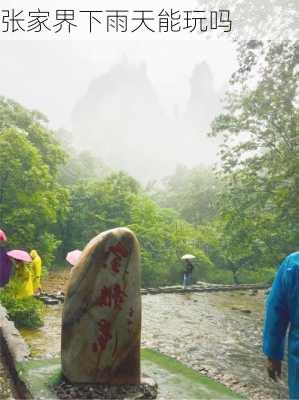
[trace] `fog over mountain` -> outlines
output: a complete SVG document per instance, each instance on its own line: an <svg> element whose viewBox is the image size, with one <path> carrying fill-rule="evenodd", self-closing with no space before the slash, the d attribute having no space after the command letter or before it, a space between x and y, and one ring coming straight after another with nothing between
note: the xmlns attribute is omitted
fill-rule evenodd
<svg viewBox="0 0 299 400"><path fill-rule="evenodd" d="M205 61L196 65L189 80L190 95L184 110L174 106L173 113L168 113L160 103L158 94L148 75L146 64L134 65L125 59L110 68L106 73L100 75L91 82L86 93L77 103L72 113L72 132L77 147L89 149L106 163L117 169L123 169L139 179L144 180L160 178L172 172L178 162L190 165L211 163L210 156L211 146L215 148L215 140L206 137L211 121L220 110L220 94L215 91L211 69Z"/></svg>
<svg viewBox="0 0 299 400"><path fill-rule="evenodd" d="M87 150L99 157L111 168L121 168L144 181L164 176L174 171L177 164L192 166L202 163L211 165L216 160L217 144L214 139L207 139L205 135L211 120L221 107L219 101L229 77L236 68L236 56L234 44L224 40L181 41L16 41L0 41L1 56L0 61L0 94L12 98L26 107L40 111L48 117L50 128L69 131L69 152Z"/></svg>

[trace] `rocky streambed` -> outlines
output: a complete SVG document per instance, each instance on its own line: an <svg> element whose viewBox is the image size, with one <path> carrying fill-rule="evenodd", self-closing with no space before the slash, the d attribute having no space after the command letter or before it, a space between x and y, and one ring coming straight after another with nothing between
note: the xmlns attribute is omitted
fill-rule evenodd
<svg viewBox="0 0 299 400"><path fill-rule="evenodd" d="M174 357L180 361L198 371L216 379L242 394L251 399L270 399L287 398L286 378L282 383L276 384L269 381L264 366L264 358L261 352L261 337L263 321L264 293L260 292L257 296L252 296L247 292L231 293L196 293L188 295L174 295L148 296L143 301L144 312L143 331L143 345L160 351Z"/></svg>
<svg viewBox="0 0 299 400"><path fill-rule="evenodd" d="M264 365L264 358L261 352L261 336L263 319L264 299L264 292L260 290L256 296L246 292L232 292L169 294L152 295L143 296L142 346L156 350L173 357L196 370L223 383L249 399L270 399L287 398L287 390L285 373L286 365L284 371L283 381L279 383L271 383L267 376ZM32 349L33 357L52 357L60 353L60 326L62 305L47 307L45 322L45 326L35 331L21 331Z"/></svg>

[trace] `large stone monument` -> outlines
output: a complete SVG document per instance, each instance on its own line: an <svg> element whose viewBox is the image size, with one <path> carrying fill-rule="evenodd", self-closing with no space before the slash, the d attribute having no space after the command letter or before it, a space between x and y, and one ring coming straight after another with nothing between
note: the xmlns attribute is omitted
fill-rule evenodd
<svg viewBox="0 0 299 400"><path fill-rule="evenodd" d="M141 315L140 274L139 247L136 237L128 228L118 228L101 233L92 239L85 248L77 264L72 271L65 299L62 326L62 345L61 349L63 374L72 383L134 384L140 384L140 349Z"/></svg>

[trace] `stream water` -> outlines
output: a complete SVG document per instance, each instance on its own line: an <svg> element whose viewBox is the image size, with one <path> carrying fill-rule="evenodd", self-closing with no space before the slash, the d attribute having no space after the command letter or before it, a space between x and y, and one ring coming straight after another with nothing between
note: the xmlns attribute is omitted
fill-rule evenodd
<svg viewBox="0 0 299 400"><path fill-rule="evenodd" d="M266 374L263 356L261 352L261 336L263 319L264 295L261 291L257 296L252 296L247 292L168 294L143 296L142 346L156 350L175 358L186 365L223 383L250 399L272 399L287 398L287 390L285 372L287 366L284 366L283 382L271 383ZM56 356L60 353L60 335L62 306L47 306L45 318L45 325L41 328L33 331L25 330L21 332L31 347L33 358L50 358Z"/></svg>

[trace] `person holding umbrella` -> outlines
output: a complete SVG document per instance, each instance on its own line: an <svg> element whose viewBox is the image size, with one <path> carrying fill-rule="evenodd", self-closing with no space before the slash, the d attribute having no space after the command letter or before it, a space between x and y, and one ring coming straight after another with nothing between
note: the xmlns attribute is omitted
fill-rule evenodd
<svg viewBox="0 0 299 400"><path fill-rule="evenodd" d="M7 250L6 246L7 242L7 237L4 231L0 229L0 288L5 286L9 281L11 273L12 265L12 263L10 259L7 255Z"/></svg>
<svg viewBox="0 0 299 400"><path fill-rule="evenodd" d="M7 252L7 256L13 259L15 263L15 272L13 276L10 280L9 286L15 294L16 299L21 299L33 296L34 292L33 291L33 286L31 269L28 263L32 262L32 258L26 251L22 250L14 250Z"/></svg>
<svg viewBox="0 0 299 400"><path fill-rule="evenodd" d="M196 257L190 254L187 254L181 257L182 258L180 259L184 261L184 271L183 284L183 288L186 289L188 285L192 285L192 274L194 267L193 263L192 265L192 260L196 259L194 258Z"/></svg>

